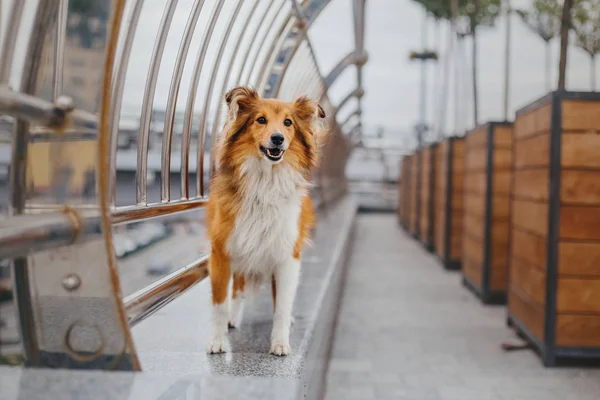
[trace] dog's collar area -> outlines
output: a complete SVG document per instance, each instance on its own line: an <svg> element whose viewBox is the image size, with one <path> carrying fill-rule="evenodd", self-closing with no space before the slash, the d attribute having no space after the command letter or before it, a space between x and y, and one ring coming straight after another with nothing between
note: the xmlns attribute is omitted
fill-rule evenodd
<svg viewBox="0 0 600 400"><path fill-rule="evenodd" d="M285 151L281 149L277 148L272 148L268 149L260 145L260 149L263 154L271 161L276 162L281 160Z"/></svg>

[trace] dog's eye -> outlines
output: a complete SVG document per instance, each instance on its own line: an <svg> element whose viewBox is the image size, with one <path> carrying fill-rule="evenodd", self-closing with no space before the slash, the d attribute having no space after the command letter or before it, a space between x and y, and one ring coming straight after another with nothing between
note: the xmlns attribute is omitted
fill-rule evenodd
<svg viewBox="0 0 600 400"><path fill-rule="evenodd" d="M284 125L288 127L292 125L292 121L289 119L285 119L284 121Z"/></svg>
<svg viewBox="0 0 600 400"><path fill-rule="evenodd" d="M261 124L266 124L267 122L266 118L264 117L259 117L257 120L258 123Z"/></svg>

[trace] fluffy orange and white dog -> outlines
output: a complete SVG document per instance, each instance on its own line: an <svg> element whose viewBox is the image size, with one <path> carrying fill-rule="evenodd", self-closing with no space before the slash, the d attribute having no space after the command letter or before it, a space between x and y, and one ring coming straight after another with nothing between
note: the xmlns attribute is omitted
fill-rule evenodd
<svg viewBox="0 0 600 400"><path fill-rule="evenodd" d="M208 354L226 352L228 327L239 326L243 299L256 292L262 283L271 279L274 308L270 353L280 356L291 354L289 340L293 304L299 279L301 251L314 223L314 215L309 194L310 172L317 162L318 140L323 131L321 121L326 115L319 104L303 96L292 103L261 98L254 89L238 87L227 93L228 118L217 147L217 171L210 183L211 192L207 209L208 231L211 243L211 254L209 264L213 307L211 340L207 347ZM231 310L228 305L228 286L233 275Z"/></svg>

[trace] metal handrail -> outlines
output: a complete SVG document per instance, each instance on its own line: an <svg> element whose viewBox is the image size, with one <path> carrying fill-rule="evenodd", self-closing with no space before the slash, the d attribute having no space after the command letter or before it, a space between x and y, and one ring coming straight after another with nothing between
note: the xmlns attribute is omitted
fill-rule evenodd
<svg viewBox="0 0 600 400"><path fill-rule="evenodd" d="M8 87L15 66L14 53L16 37L20 33L24 2L14 1L0 54L0 114L16 118L13 160L11 175L13 216L0 223L0 257L14 258L15 287L27 365L50 365L40 354L54 353L53 365L97 368L140 369L129 329L206 277L208 258L206 254L151 285L122 299L112 241L112 227L198 210L205 206L209 195L205 189L205 154L207 129L214 144L222 123L223 97L228 88L242 83L254 86L265 96L283 94L288 101L304 93L319 100L330 116L328 126L336 144L327 143L322 151L329 152L316 174L320 205L344 192L343 172L348 153L341 125L335 120L336 110L327 97L328 85L318 67L313 49L305 33L330 0L272 0L268 2L236 0L229 13L222 13L226 0L219 0L206 12L205 0L193 0L170 75L160 151L160 202L149 203L147 177L153 110L167 41L179 1L165 1L147 70L141 107L136 163L135 204L116 206L116 183L119 130L127 78L137 33L147 1L141 0L88 0L89 9L74 8L69 0L61 0L55 3L39 2L37 8L19 91ZM98 182L97 191L85 196L80 191L66 187L64 195L58 192L62 177L60 166L71 162L69 156L90 147L100 159L90 163ZM80 102L71 81L70 55L78 53L105 60L97 80L101 82L85 104ZM181 134L181 199L171 199L171 156L174 138L178 95L187 88ZM100 351L93 352L94 341L84 335L76 338L83 348L80 352L65 344L74 333L72 325L57 324L52 321L76 324L75 318L85 314L102 335L113 335ZM51 149L47 168L51 177L48 193L36 179L27 176L32 160L28 160L28 148L37 149L47 145ZM199 121L197 142L196 195L190 197L190 150L195 116ZM95 41L84 42L70 24L91 23L86 19L93 13ZM72 298L70 311L52 304L52 296L41 304L37 293L59 293L61 299ZM95 306L105 307L101 313L87 313L81 297L93 299ZM37 278L47 270L65 274L56 288L56 280ZM216 26L224 27L215 47L216 54L209 55L209 44L214 42ZM188 87L183 87L183 77L188 64L193 72ZM203 101L197 114L195 103L199 90ZM40 318L45 312L60 313L56 318ZM234 73L240 54L246 62ZM202 34L197 33L203 14L205 22ZM65 335L65 341L58 343L51 339ZM46 67L50 71L49 82L44 81ZM50 84L50 96L42 95ZM129 19L122 21L127 6ZM110 9L111 17L101 13ZM53 54L49 62L44 54Z"/></svg>

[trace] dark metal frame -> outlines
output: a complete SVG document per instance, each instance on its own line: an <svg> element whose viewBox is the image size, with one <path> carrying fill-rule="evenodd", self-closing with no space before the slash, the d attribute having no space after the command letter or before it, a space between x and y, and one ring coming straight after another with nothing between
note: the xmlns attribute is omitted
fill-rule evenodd
<svg viewBox="0 0 600 400"><path fill-rule="evenodd" d="M414 164L412 164L416 166L416 184L414 201L416 201L415 208L415 229L411 236L418 241L420 237L420 223L421 203L420 198L421 194L422 174L421 162L422 156L422 148L419 148L414 155Z"/></svg>
<svg viewBox="0 0 600 400"><path fill-rule="evenodd" d="M494 156L495 148L494 144L495 128L499 126L512 126L513 124L507 121L502 122L490 121L484 125L487 129L487 150L486 183L484 227L483 237L484 241L482 271L482 282L481 287L474 290L476 285L464 276L463 283L480 298L484 304L493 305L499 305L506 304L507 298L507 291L493 291L490 286L492 262L492 256L491 252L493 236L492 234L493 216L493 196Z"/></svg>
<svg viewBox="0 0 600 400"><path fill-rule="evenodd" d="M444 232L444 253L443 258L440 259L445 269L450 270L461 270L461 259L456 259L454 260L450 259L452 228L452 216L453 206L452 201L454 192L453 187L454 159L454 148L456 139L465 140L461 137L448 137L448 143L447 166L446 189L445 198L446 196L445 207Z"/></svg>
<svg viewBox="0 0 600 400"><path fill-rule="evenodd" d="M547 95L517 112L517 116L550 103L552 108L550 134L549 175L548 234L546 241L547 262L546 269L546 295L544 307L544 327L542 340L535 337L527 326L510 312L510 307L507 311L509 325L515 328L517 332L529 342L541 356L544 366L549 367L556 366L558 361L565 359L574 359L578 360L589 359L600 361L600 347L592 347L557 346L555 340L558 275L558 249L560 237L559 232L560 228L561 188L561 150L562 128L562 104L564 100L600 101L600 93L592 92L569 92L562 90L558 90ZM512 222L509 228L512 234Z"/></svg>
<svg viewBox="0 0 600 400"><path fill-rule="evenodd" d="M402 190L400 196L399 202L400 208L400 223L403 228L408 231L410 223L410 189L411 179L410 181L411 172L412 154L403 158L402 163L401 170L405 170L405 176L401 176L401 179L405 180L405 182L400 182Z"/></svg>

